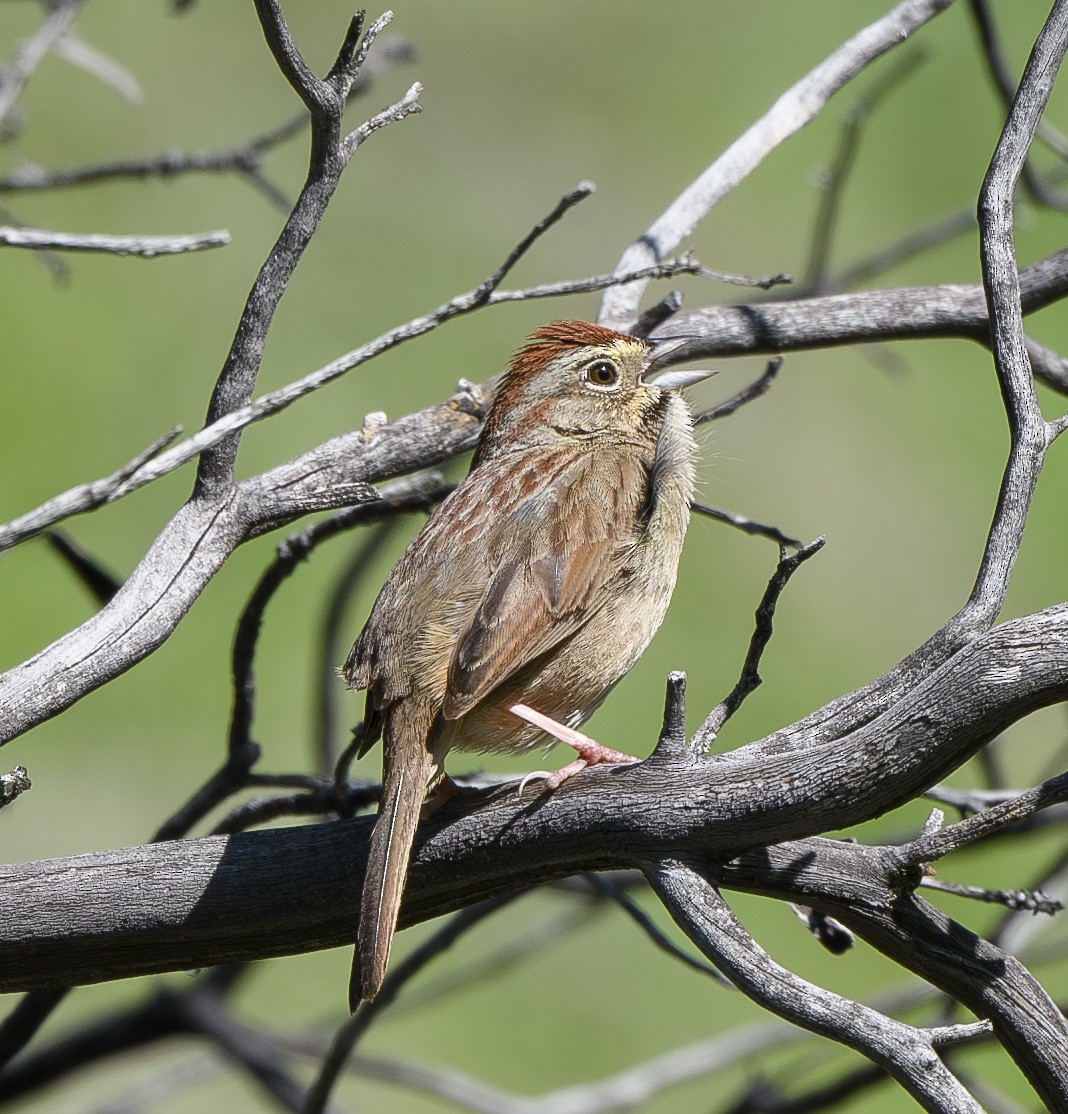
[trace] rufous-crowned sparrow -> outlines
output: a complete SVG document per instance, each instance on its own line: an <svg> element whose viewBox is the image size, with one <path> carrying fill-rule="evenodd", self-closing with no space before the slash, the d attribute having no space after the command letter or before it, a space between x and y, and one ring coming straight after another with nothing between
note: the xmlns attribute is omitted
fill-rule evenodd
<svg viewBox="0 0 1068 1114"><path fill-rule="evenodd" d="M383 798L371 839L350 988L350 1006L376 995L383 979L421 808L430 789L441 779L448 750L513 752L565 740L581 757L546 780L551 789L586 764L634 760L601 746L574 730L588 718L638 659L662 621L675 583L694 480L694 444L689 411L677 392L710 372L670 372L648 381L654 363L681 341L648 342L589 323L561 320L532 333L502 379L466 479L442 502L393 569L342 671L352 689L367 690L363 751L383 737Z"/></svg>

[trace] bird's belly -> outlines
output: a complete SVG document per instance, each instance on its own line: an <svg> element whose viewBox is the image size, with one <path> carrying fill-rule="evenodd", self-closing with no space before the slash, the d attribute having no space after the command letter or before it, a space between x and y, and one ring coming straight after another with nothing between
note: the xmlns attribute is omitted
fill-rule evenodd
<svg viewBox="0 0 1068 1114"><path fill-rule="evenodd" d="M495 753L521 751L541 746L550 747L556 742L544 732L522 720L507 709L520 702L568 726L579 727L595 712L616 684L631 669L651 641L666 611L675 579L654 584L648 577L634 576L632 589L621 593L594 615L568 640L549 651L499 687L459 720L441 725L443 748Z"/></svg>

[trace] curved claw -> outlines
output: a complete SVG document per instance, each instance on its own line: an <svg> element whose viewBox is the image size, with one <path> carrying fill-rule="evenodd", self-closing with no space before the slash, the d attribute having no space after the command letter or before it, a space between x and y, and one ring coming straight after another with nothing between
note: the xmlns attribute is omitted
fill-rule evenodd
<svg viewBox="0 0 1068 1114"><path fill-rule="evenodd" d="M542 770L528 772L519 782L517 790L517 797L522 798L525 789L528 783L534 780L543 780L547 782L552 776L552 771Z"/></svg>
<svg viewBox="0 0 1068 1114"><path fill-rule="evenodd" d="M591 764L585 758L580 758L555 771L534 771L525 775L521 780L516 794L521 798L526 785L532 780L544 780L546 790L554 790L575 774L586 768Z"/></svg>

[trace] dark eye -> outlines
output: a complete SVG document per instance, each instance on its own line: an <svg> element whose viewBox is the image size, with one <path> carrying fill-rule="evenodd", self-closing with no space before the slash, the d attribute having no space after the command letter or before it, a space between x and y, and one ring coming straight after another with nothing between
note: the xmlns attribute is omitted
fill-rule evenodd
<svg viewBox="0 0 1068 1114"><path fill-rule="evenodd" d="M610 360L600 359L589 364L584 368L583 377L589 384L604 388L615 386L619 379L619 370L616 364Z"/></svg>

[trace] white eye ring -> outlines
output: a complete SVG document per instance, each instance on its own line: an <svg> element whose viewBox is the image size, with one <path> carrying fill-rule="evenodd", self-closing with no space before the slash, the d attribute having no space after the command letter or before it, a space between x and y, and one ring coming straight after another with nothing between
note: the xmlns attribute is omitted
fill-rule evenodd
<svg viewBox="0 0 1068 1114"><path fill-rule="evenodd" d="M598 390L609 391L616 389L620 383L620 372L616 363L606 358L599 358L589 363L583 368L582 375L583 381L590 386Z"/></svg>

